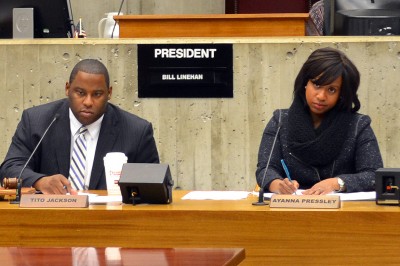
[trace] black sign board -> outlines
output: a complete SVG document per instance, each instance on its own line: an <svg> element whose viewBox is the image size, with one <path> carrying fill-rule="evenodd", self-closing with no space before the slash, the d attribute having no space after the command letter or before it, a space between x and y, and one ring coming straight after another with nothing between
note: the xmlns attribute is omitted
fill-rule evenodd
<svg viewBox="0 0 400 266"><path fill-rule="evenodd" d="M208 98L233 97L233 51L232 44L138 44L138 93L140 98Z"/></svg>

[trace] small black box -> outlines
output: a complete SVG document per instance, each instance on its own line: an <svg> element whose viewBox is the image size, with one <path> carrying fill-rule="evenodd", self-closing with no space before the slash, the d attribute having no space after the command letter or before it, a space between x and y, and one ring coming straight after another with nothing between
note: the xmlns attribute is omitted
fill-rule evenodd
<svg viewBox="0 0 400 266"><path fill-rule="evenodd" d="M163 204L168 204L172 202L172 190L173 182L168 164L163 164L130 163L123 164L123 166L119 182L122 198L122 202L134 204L142 203Z"/></svg>
<svg viewBox="0 0 400 266"><path fill-rule="evenodd" d="M353 10L341 10L336 12L335 19L335 35L360 35L364 36L389 35L400 35L400 9L357 9Z"/></svg>
<svg viewBox="0 0 400 266"><path fill-rule="evenodd" d="M399 192L400 182L400 168L380 168L376 170L375 175L376 197L376 204L383 205L399 205L399 200L400 196Z"/></svg>

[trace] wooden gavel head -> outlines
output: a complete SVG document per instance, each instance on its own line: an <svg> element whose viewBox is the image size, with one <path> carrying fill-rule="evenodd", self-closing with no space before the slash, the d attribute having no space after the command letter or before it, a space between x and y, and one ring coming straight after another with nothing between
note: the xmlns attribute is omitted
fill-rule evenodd
<svg viewBox="0 0 400 266"><path fill-rule="evenodd" d="M8 189L16 189L17 187L18 179L16 177L12 178L5 177L3 180L3 188Z"/></svg>

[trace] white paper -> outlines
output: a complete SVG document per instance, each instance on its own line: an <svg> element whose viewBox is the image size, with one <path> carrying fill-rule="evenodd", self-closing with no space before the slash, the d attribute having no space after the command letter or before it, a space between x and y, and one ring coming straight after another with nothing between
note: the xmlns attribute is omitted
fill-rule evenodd
<svg viewBox="0 0 400 266"><path fill-rule="evenodd" d="M92 204L103 204L115 202L119 202L122 203L122 196L120 195L113 195L111 196L103 196L89 197L89 203Z"/></svg>
<svg viewBox="0 0 400 266"><path fill-rule="evenodd" d="M89 204L105 204L114 202L118 202L122 203L122 196L120 195L102 196L100 196L97 194L86 193L78 192L78 195L88 195Z"/></svg>
<svg viewBox="0 0 400 266"><path fill-rule="evenodd" d="M247 198L247 197L250 193L251 192L243 191L192 191L185 195L182 199L185 200L238 200Z"/></svg>
<svg viewBox="0 0 400 266"><path fill-rule="evenodd" d="M337 193L335 194L339 195L341 200L344 201L349 201L368 200L376 200L376 192L374 191L370 191L372 192L364 192L346 193Z"/></svg>

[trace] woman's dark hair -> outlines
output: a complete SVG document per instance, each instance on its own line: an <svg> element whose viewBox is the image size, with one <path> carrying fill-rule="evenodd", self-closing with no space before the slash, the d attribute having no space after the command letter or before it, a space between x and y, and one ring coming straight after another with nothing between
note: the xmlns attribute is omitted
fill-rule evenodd
<svg viewBox="0 0 400 266"><path fill-rule="evenodd" d="M95 59L84 59L76 64L71 72L69 80L70 85L74 80L76 76L79 71L91 74L100 74L104 76L107 87L108 88L110 87L109 74L107 69L104 65L104 64L99 61Z"/></svg>
<svg viewBox="0 0 400 266"><path fill-rule="evenodd" d="M326 47L314 51L308 58L302 67L296 78L294 88L294 97L301 97L306 105L305 92L305 87L310 79L317 85L326 85L331 83L339 77L342 76L342 83L340 95L337 105L338 110L349 112L357 112L360 108L360 102L358 98L357 92L360 82L360 75L356 67L344 53L334 48Z"/></svg>

